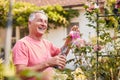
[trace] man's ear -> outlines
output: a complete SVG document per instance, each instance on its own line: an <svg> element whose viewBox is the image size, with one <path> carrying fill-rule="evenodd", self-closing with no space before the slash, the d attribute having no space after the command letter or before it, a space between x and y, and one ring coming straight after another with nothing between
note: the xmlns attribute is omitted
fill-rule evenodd
<svg viewBox="0 0 120 80"><path fill-rule="evenodd" d="M31 23L31 21L28 22L28 27L30 27Z"/></svg>

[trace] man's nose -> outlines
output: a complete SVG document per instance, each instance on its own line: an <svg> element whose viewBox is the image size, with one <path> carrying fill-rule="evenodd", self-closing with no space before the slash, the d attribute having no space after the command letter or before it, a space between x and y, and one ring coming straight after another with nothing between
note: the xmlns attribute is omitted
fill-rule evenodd
<svg viewBox="0 0 120 80"><path fill-rule="evenodd" d="M41 26L42 25L43 26L47 26L46 22L42 22Z"/></svg>

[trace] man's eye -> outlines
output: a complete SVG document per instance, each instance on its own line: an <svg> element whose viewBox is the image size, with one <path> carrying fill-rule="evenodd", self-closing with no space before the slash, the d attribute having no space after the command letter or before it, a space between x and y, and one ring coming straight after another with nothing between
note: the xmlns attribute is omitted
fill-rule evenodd
<svg viewBox="0 0 120 80"><path fill-rule="evenodd" d="M46 19L45 22L46 23L47 23Z"/></svg>
<svg viewBox="0 0 120 80"><path fill-rule="evenodd" d="M42 19L39 19L38 22L42 22Z"/></svg>

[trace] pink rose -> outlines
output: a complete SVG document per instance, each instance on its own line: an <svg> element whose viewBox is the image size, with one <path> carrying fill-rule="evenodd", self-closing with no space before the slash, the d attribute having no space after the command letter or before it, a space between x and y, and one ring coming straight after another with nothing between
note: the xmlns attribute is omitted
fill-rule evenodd
<svg viewBox="0 0 120 80"><path fill-rule="evenodd" d="M96 45L93 47L94 51L99 51L103 48L99 45Z"/></svg>
<svg viewBox="0 0 120 80"><path fill-rule="evenodd" d="M71 31L69 35L71 36L72 40L74 40L78 38L80 38L80 33L77 31Z"/></svg>
<svg viewBox="0 0 120 80"><path fill-rule="evenodd" d="M73 45L76 45L78 47L84 47L85 45L85 40L80 38L77 38L73 43Z"/></svg>

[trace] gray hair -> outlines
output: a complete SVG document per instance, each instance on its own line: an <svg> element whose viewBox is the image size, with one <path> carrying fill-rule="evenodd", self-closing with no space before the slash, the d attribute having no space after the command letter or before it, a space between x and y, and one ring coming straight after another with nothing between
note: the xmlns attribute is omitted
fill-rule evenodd
<svg viewBox="0 0 120 80"><path fill-rule="evenodd" d="M35 15L36 13L40 13L46 16L47 20L48 18L48 17L46 13L42 10L38 11L36 11L30 14L28 21L31 21L35 19Z"/></svg>

